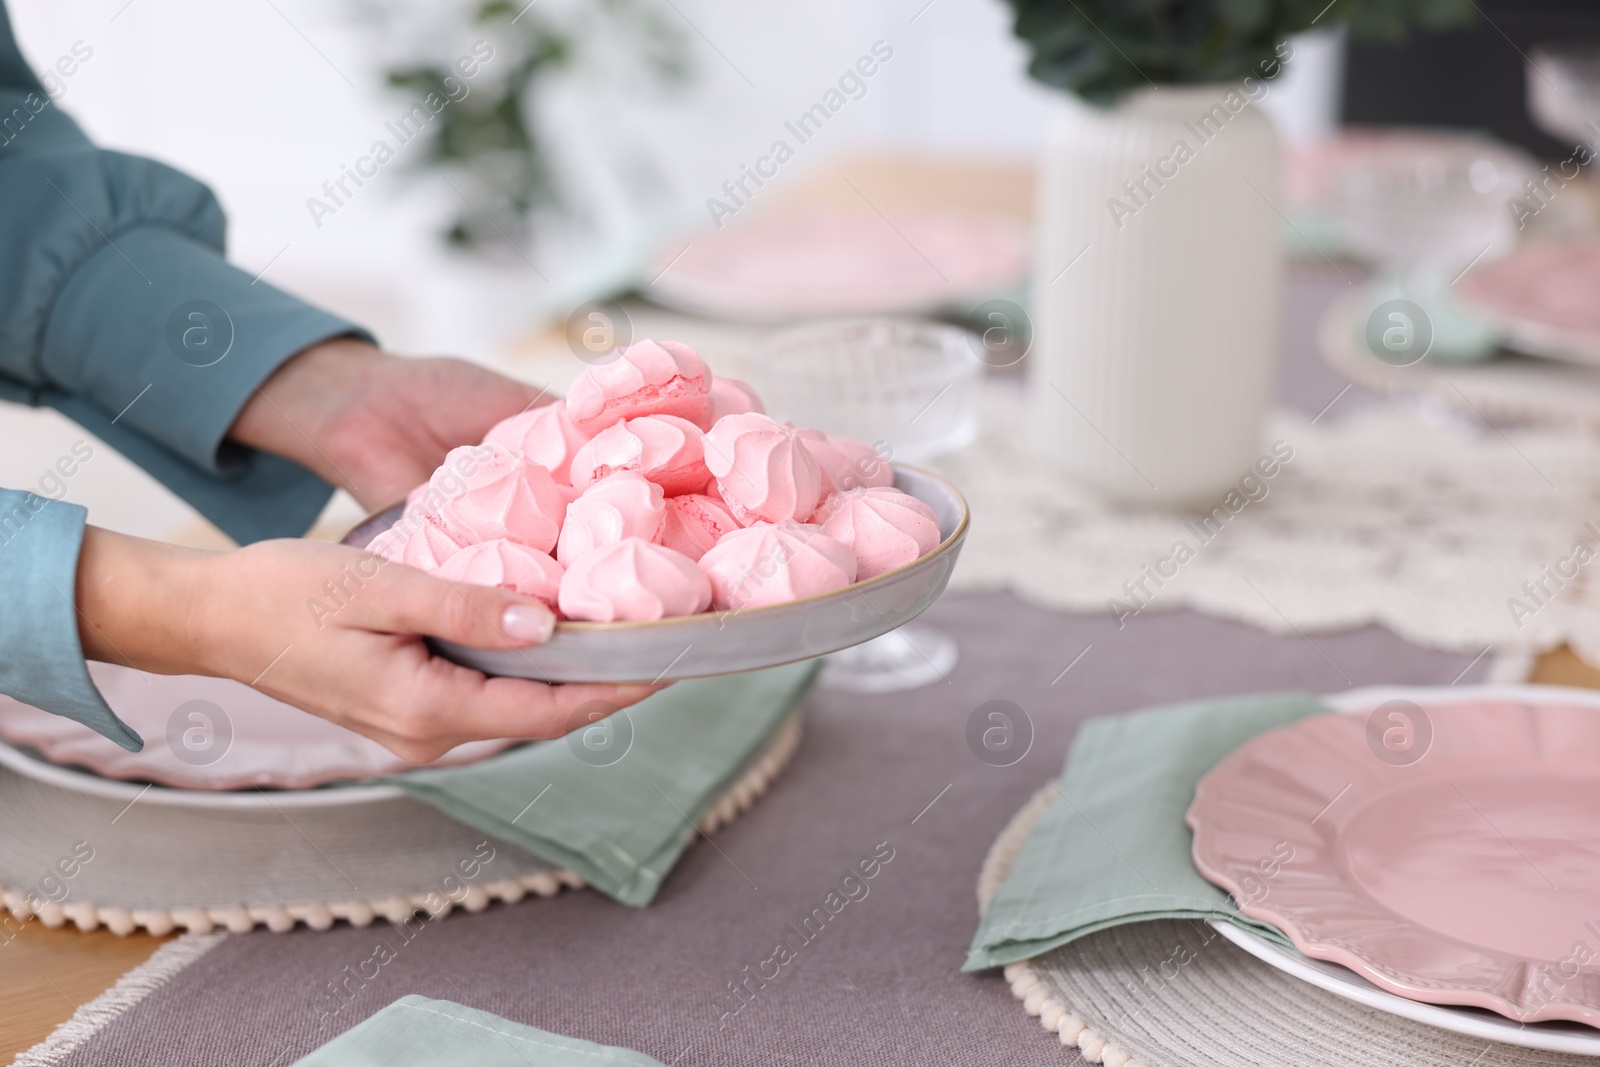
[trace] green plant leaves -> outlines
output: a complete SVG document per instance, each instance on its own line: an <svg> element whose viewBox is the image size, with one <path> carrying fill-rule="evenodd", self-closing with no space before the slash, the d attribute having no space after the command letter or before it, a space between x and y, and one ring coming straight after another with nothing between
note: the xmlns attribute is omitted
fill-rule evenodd
<svg viewBox="0 0 1600 1067"><path fill-rule="evenodd" d="M463 186L470 203L452 220L444 235L450 243L465 246L512 241L514 248L533 232L535 215L562 206L561 192L548 165L535 104L553 79L564 75L599 36L624 43L638 60L639 68L662 86L681 82L688 74L688 51L683 33L649 0L601 0L558 22L524 0L484 0L468 9L464 21L480 30L493 45L493 55L470 80L470 91L462 95L455 53L440 55L386 71L387 84L416 100L433 93L452 100L429 124L417 162L427 169L448 170Z"/></svg>
<svg viewBox="0 0 1600 1067"><path fill-rule="evenodd" d="M1207 0L1007 0L1015 13L1015 33L1031 47L1030 74L1041 82L1073 92L1094 103L1109 104L1129 90L1150 85L1182 85L1274 77L1280 70L1278 47L1286 37L1307 29L1347 24L1356 40L1397 43L1413 29L1443 31L1471 25L1477 12L1471 0Z"/></svg>

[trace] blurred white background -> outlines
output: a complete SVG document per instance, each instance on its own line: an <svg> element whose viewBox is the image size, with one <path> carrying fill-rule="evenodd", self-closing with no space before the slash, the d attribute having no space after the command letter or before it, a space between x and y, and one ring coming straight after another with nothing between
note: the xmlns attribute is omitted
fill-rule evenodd
<svg viewBox="0 0 1600 1067"><path fill-rule="evenodd" d="M482 351L530 321L547 286L510 249L484 263L441 253L436 235L442 217L460 205L450 187L408 169L407 149L317 229L305 202L370 146L418 94L385 87L381 68L402 52L349 3L307 0L11 0L12 15L22 48L37 70L82 41L95 49L59 102L100 144L159 158L210 182L230 214L232 258L269 280L368 323L388 345L405 350ZM582 64L548 97L545 127L559 138L564 172L597 211L601 239L555 257L549 250L524 249L555 286L591 270L607 242L626 242L645 227L707 222L705 200L783 135L782 124L812 105L875 40L890 44L895 56L784 172L790 178L862 143L919 150L1030 156L1041 124L1043 91L1025 81L1023 49L1010 37L1008 12L998 0L921 0L863 5L832 0L730 6L706 0L657 0L666 17L679 20L692 53L692 77L678 94L629 97L615 71ZM621 179L642 160L660 179L659 189L645 210L630 203ZM383 5L435 21L444 5L403 0ZM464 24L457 32L463 53L478 34ZM534 11L549 16L555 0L540 0Z"/></svg>
<svg viewBox="0 0 1600 1067"><path fill-rule="evenodd" d="M809 106L877 39L894 48L894 57L784 172L791 179L860 144L1027 157L1039 135L1043 92L1025 81L1023 50L1010 37L1008 13L997 0L937 0L861 5L835 0L737 5L691 0L658 4L666 17L678 19L691 51L692 76L679 94L630 99L617 72L581 65L547 101L546 128L560 137L563 171L588 197L597 222L588 240L560 249L525 248L549 282L508 249L474 257L444 250L437 232L459 203L449 185L417 174L405 150L318 229L305 202L369 147L418 94L387 88L381 71L406 54L351 3L305 0L11 0L10 11L22 50L38 71L82 42L93 50L57 101L100 145L158 158L209 182L229 213L231 259L282 287L366 324L393 350L487 355L562 300L559 288L578 284L664 228L708 222L704 201L783 133L781 124ZM190 509L107 448L72 483L70 499L90 506L92 521L146 536L205 539ZM27 486L83 432L52 413L5 409L0 485ZM643 153L660 179L655 198L640 206L614 190ZM409 1L383 6L429 22L465 6ZM463 24L457 33L463 53L479 35ZM561 0L540 0L541 15Z"/></svg>
<svg viewBox="0 0 1600 1067"><path fill-rule="evenodd" d="M587 230L564 241L471 256L446 250L438 235L447 217L463 208L457 192L436 177L417 173L415 141L318 228L306 202L370 147L419 94L387 87L382 71L409 56L402 38L425 36L431 59L462 55L481 34L467 24L468 5L405 0L373 5L399 17L405 33L384 32L350 0L9 0L13 24L24 53L39 71L80 44L92 49L57 100L100 145L158 158L209 182L230 215L230 258L277 285L368 325L393 351L456 353L487 360L509 340L576 303L596 277L618 277L663 232L708 225L707 199L785 134L784 125L812 105L878 40L894 55L781 173L788 182L862 149L1027 162L1036 154L1049 96L1025 77L1025 51L1010 35L1010 10L998 0L788 0L736 6L709 0L654 0L689 45L692 75L680 92L643 91L602 42L540 104L562 177L592 215ZM72 486L71 499L90 506L93 521L146 536L205 540L192 511L130 465L103 447ZM0 485L29 485L83 433L53 414L7 408L0 429ZM539 0L529 9L554 21L595 0Z"/></svg>

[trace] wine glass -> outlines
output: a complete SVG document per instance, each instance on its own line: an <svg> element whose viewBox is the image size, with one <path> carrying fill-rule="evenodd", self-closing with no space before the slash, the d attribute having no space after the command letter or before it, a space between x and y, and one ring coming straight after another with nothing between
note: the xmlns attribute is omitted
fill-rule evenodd
<svg viewBox="0 0 1600 1067"><path fill-rule="evenodd" d="M886 460L916 462L934 458L970 444L977 435L980 374L983 368L975 338L962 329L937 323L895 319L852 319L820 322L775 333L758 349L754 361L761 393L775 418L869 442ZM913 622L865 643L827 656L821 683L835 689L874 693L911 689L946 679L960 655L955 640L931 626Z"/></svg>
<svg viewBox="0 0 1600 1067"><path fill-rule="evenodd" d="M1486 322L1462 309L1450 293L1454 283L1469 267L1501 257L1513 248L1517 239L1517 221L1507 206L1531 170L1517 150L1479 137L1406 132L1377 138L1346 167L1338 186L1338 212L1345 245L1378 267L1375 302L1403 299L1418 305L1430 319L1432 344L1428 354L1437 359L1463 361L1488 357L1497 343L1497 332Z"/></svg>

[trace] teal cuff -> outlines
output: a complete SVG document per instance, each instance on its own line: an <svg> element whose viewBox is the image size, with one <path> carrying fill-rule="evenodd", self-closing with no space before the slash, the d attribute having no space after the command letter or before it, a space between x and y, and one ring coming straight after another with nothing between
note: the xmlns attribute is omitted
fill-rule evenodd
<svg viewBox="0 0 1600 1067"><path fill-rule="evenodd" d="M86 512L80 505L50 500L30 492L0 489L0 584L7 601L0 615L0 691L22 702L81 722L128 750L139 751L144 743L108 706L89 677L79 636L75 585Z"/></svg>

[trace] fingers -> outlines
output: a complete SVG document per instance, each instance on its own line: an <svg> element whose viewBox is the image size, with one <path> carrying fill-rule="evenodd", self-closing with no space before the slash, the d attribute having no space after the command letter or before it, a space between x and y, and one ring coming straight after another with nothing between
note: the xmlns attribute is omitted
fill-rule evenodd
<svg viewBox="0 0 1600 1067"><path fill-rule="evenodd" d="M440 359L445 381L459 390L463 390L470 384L477 387L470 393L472 402L482 404L489 426L503 418L525 411L541 402L547 402L555 396L546 388L541 388L520 380L507 377L475 363L457 358Z"/></svg>
<svg viewBox="0 0 1600 1067"><path fill-rule="evenodd" d="M452 583L403 564L385 564L376 580L350 603L355 609L352 626L385 633L429 636L476 648L503 649L527 647L544 643L552 633L556 617L543 602L504 589Z"/></svg>
<svg viewBox="0 0 1600 1067"><path fill-rule="evenodd" d="M485 739L543 740L557 738L610 715L659 691L666 685L620 685L584 684L556 686L515 678L488 678L474 671L435 658L417 681L407 687L398 707L386 713L374 737L399 755L415 762L428 762L458 744Z"/></svg>
<svg viewBox="0 0 1600 1067"><path fill-rule="evenodd" d="M436 466L416 458L390 455L380 468L341 478L343 486L366 510L376 511L405 500L411 491L429 480Z"/></svg>
<svg viewBox="0 0 1600 1067"><path fill-rule="evenodd" d="M374 669L325 714L371 737L411 762L429 762L458 744L485 739L553 739L648 697L665 685L576 684L555 686L518 678L492 677L429 654L418 637L426 636L486 649L514 649L546 642L554 628L554 614L542 602L507 590L453 583L404 564L387 563L350 594L334 620L359 665ZM365 579L368 571L350 567Z"/></svg>
<svg viewBox="0 0 1600 1067"><path fill-rule="evenodd" d="M661 689L664 685L636 685L624 686L597 684L550 685L527 680L501 677L484 679L483 687L471 698L455 705L449 716L453 728L474 738L549 739L559 737L640 701ZM441 701L450 702L453 694L447 690L438 694Z"/></svg>
<svg viewBox="0 0 1600 1067"><path fill-rule="evenodd" d="M488 678L481 697L459 710L459 727L481 737L522 737L526 739L545 739L562 736L643 700L665 686L571 685L547 685L541 681L527 681L522 678ZM530 715L530 699L542 699L545 707Z"/></svg>

